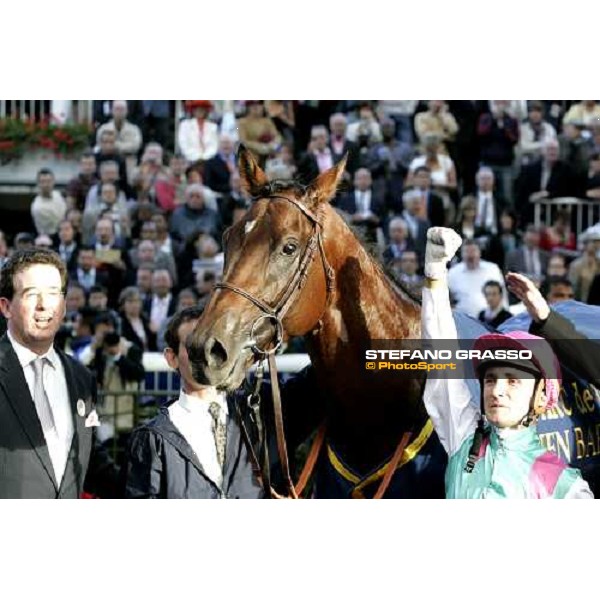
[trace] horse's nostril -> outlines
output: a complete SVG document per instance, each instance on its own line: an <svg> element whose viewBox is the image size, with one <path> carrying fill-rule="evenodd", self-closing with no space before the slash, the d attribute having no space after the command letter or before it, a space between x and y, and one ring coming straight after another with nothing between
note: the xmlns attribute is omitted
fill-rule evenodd
<svg viewBox="0 0 600 600"><path fill-rule="evenodd" d="M219 368L227 362L228 355L226 350L219 340L215 338L211 338L207 343L207 357L211 366Z"/></svg>

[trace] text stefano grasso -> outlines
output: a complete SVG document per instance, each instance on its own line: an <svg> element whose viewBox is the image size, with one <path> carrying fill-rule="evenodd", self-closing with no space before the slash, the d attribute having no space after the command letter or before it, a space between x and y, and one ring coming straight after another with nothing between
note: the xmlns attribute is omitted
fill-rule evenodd
<svg viewBox="0 0 600 600"><path fill-rule="evenodd" d="M524 349L498 349L476 350L468 350L458 349L454 351L450 350L429 349L399 350L378 350L370 349L365 351L365 359L371 361L380 359L395 360L450 360L454 359L461 360L495 360L499 361L516 360L522 360L524 361L533 359L533 351Z"/></svg>

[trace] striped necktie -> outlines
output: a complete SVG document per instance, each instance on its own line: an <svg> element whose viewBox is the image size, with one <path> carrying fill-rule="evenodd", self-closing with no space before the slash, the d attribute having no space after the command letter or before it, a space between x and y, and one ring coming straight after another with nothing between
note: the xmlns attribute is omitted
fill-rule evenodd
<svg viewBox="0 0 600 600"><path fill-rule="evenodd" d="M215 440L215 444L217 453L217 458L222 470L223 469L225 456L226 434L226 426L220 419L221 406L216 402L211 402L209 406L209 412L212 418L212 429Z"/></svg>

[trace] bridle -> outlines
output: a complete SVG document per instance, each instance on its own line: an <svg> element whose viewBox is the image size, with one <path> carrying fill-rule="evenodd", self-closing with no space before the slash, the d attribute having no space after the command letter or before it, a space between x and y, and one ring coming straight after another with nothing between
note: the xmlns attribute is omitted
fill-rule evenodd
<svg viewBox="0 0 600 600"><path fill-rule="evenodd" d="M243 297L256 306L262 312L251 325L249 345L259 360L254 388L247 399L258 435L259 461L238 408L241 428L256 471L260 472L263 488L267 497L280 497L271 487L268 451L268 445L260 413L260 389L263 377L265 359L268 361L272 387L273 403L278 450L288 497L297 498L308 479L324 436L324 428L317 437L318 444L314 444L311 453L314 457L306 463L298 486L294 486L290 473L284 432L280 393L274 356L283 341L283 320L308 278L309 271L318 249L320 254L326 280L326 302L317 322L316 329L321 326L323 316L330 303L335 281L335 272L327 260L324 249L323 238L324 204L319 204L316 214L294 198L281 195L269 194L263 198L270 200L285 200L297 208L312 224L313 230L300 260L298 267L286 284L274 306L243 289L225 281L215 283L215 290L228 290ZM271 349L259 347L254 335L258 324L264 320L272 321L275 325L274 343Z"/></svg>
<svg viewBox="0 0 600 600"><path fill-rule="evenodd" d="M326 300L324 308L318 320L318 327L330 301L335 280L335 273L326 258L323 243L323 231L324 207L320 204L316 214L310 210L297 200L281 195L270 195L264 198L270 200L282 199L290 203L306 216L313 226L313 231L306 246L297 269L284 287L279 299L273 307L254 295L239 287L224 281L215 284L215 289L227 289L245 298L257 307L262 313L252 324L250 336L252 343L252 349L255 354L265 356L274 353L282 343L283 331L282 321L307 279L309 270L318 247L326 279ZM266 319L275 323L275 342L273 347L269 350L258 347L254 340L254 334L257 324Z"/></svg>

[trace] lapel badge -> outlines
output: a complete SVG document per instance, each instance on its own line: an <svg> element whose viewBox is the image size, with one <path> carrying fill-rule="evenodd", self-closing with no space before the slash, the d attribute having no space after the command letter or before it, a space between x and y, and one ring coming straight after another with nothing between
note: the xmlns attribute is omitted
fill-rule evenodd
<svg viewBox="0 0 600 600"><path fill-rule="evenodd" d="M77 402L77 412L80 417L84 417L85 415L85 402L81 399L80 398Z"/></svg>
<svg viewBox="0 0 600 600"><path fill-rule="evenodd" d="M85 422L85 427L97 427L101 424L100 423L96 410L94 408L89 414Z"/></svg>

